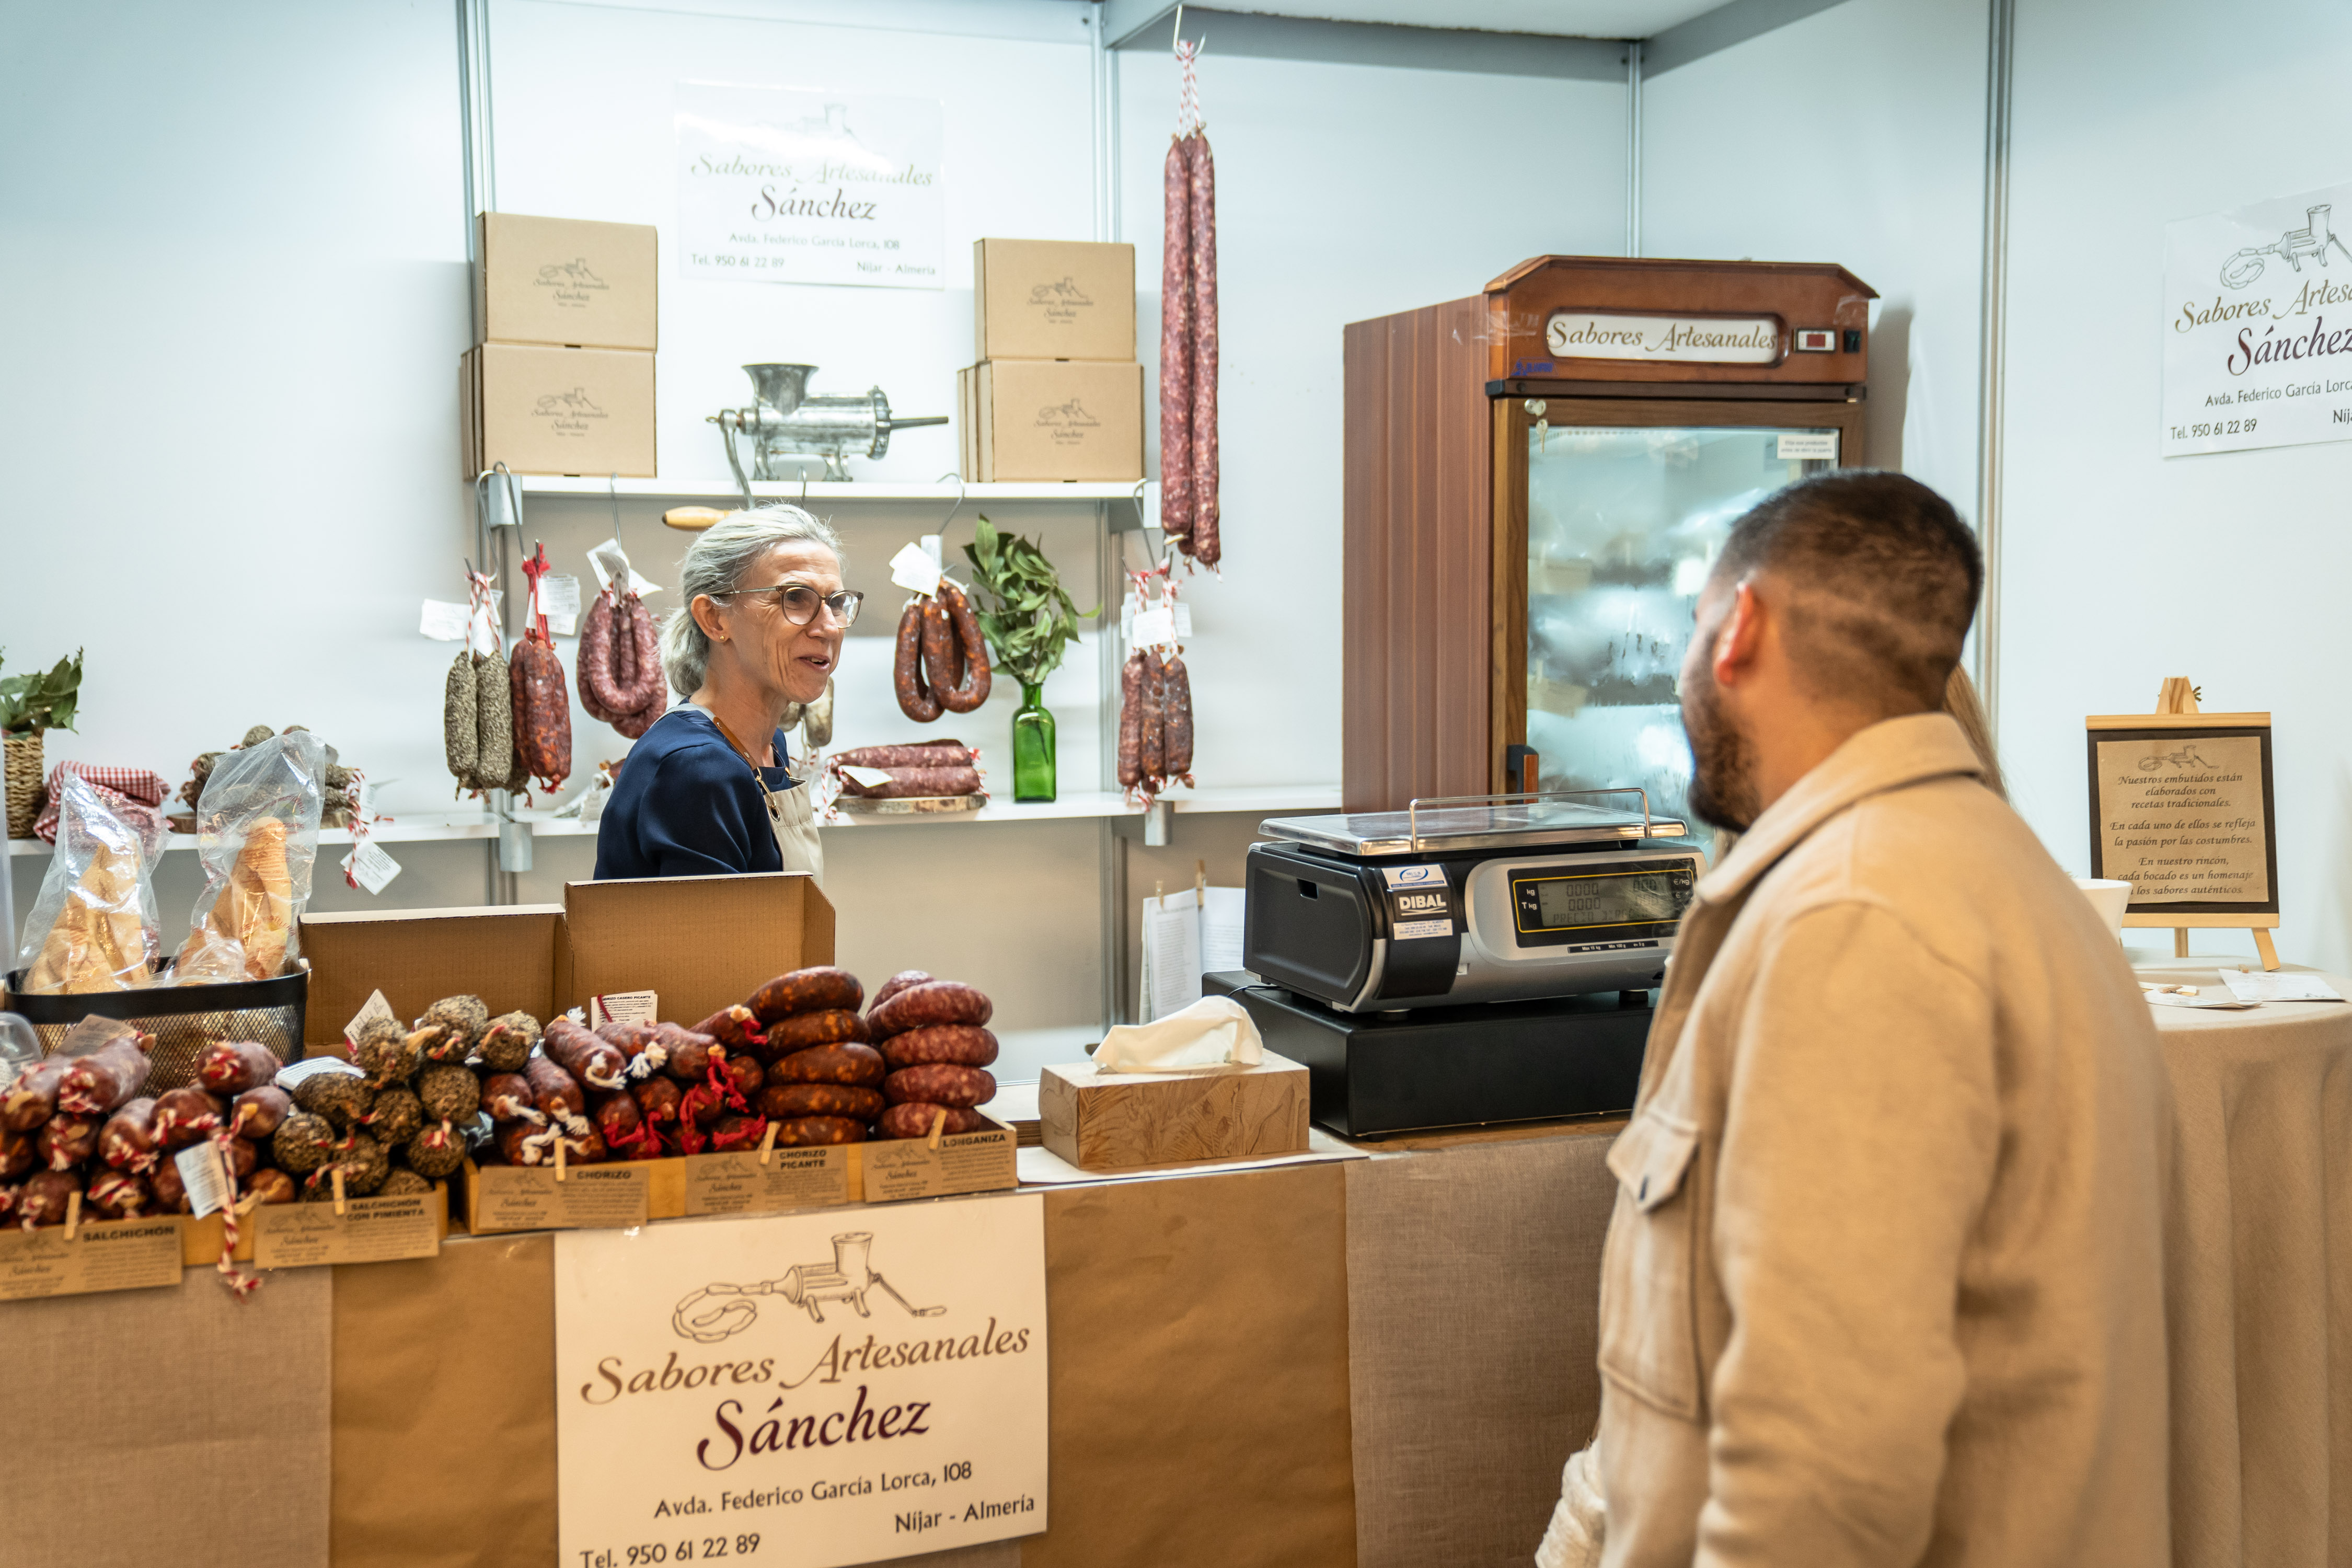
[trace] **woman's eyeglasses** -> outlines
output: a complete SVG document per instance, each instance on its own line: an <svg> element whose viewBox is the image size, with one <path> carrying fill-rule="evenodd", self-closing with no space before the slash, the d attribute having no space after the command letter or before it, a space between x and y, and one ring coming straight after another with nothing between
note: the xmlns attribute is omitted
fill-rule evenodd
<svg viewBox="0 0 2352 1568"><path fill-rule="evenodd" d="M811 623L820 606L831 612L835 621L845 629L856 620L865 595L861 592L843 590L825 596L805 584L787 584L767 587L728 590L709 595L713 598L747 595L767 595L787 622L799 626Z"/></svg>

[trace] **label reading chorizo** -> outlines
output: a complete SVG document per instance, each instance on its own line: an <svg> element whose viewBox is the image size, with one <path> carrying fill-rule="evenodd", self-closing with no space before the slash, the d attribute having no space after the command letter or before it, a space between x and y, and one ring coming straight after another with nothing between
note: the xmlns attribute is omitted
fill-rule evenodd
<svg viewBox="0 0 2352 1568"><path fill-rule="evenodd" d="M430 1193L348 1200L340 1216L329 1202L261 1205L249 1217L255 1228L255 1262L260 1269L372 1262L438 1256L447 1190L439 1188Z"/></svg>
<svg viewBox="0 0 2352 1568"><path fill-rule="evenodd" d="M614 1164L571 1165L561 1182L551 1167L486 1166L472 1174L478 1190L472 1227L478 1234L535 1229L629 1227L645 1225L648 1216L651 1170L643 1162Z"/></svg>
<svg viewBox="0 0 2352 1568"><path fill-rule="evenodd" d="M850 1185L850 1146L832 1145L819 1147L775 1148L763 1167L756 1151L688 1156L685 1160L685 1213L689 1215L770 1213L850 1203L856 1197Z"/></svg>
<svg viewBox="0 0 2352 1568"><path fill-rule="evenodd" d="M0 1301L175 1285L180 1281L183 1264L182 1224L178 1215L114 1221L85 1222L69 1242L62 1226L0 1231Z"/></svg>
<svg viewBox="0 0 2352 1568"><path fill-rule="evenodd" d="M862 1145L863 1194L867 1203L976 1193L1015 1186L1014 1136L1009 1129L992 1128L983 1131L942 1137L936 1151L924 1140L885 1141Z"/></svg>

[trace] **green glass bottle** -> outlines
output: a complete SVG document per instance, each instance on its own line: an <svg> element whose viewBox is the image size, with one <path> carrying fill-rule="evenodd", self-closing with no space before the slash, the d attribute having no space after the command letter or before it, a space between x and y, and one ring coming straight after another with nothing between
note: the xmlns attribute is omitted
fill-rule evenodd
<svg viewBox="0 0 2352 1568"><path fill-rule="evenodd" d="M1042 681L1022 683L1022 702L1013 718L1013 738L1015 803L1053 803L1057 797L1057 756L1055 717L1042 705Z"/></svg>

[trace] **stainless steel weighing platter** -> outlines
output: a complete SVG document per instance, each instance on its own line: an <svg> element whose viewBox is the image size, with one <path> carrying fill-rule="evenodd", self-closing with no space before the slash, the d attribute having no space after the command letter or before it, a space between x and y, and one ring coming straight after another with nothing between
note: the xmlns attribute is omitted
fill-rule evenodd
<svg viewBox="0 0 2352 1568"><path fill-rule="evenodd" d="M1499 848L1517 849L1685 837L1688 826L1681 821L1562 799L1473 804L1432 803L1402 812L1350 813L1266 819L1260 824L1261 834L1357 858L1375 858L1446 851Z"/></svg>

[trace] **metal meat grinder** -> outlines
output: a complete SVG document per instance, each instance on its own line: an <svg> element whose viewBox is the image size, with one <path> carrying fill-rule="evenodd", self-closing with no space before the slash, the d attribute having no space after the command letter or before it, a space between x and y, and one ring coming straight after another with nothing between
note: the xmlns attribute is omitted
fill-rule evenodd
<svg viewBox="0 0 2352 1568"><path fill-rule="evenodd" d="M893 430L949 424L948 416L893 417L887 398L878 385L861 395L810 395L805 387L818 367L803 363L772 363L743 365L754 384L756 403L751 407L723 410L709 418L720 427L730 464L748 508L754 504L738 447L738 435L752 440L751 479L774 481L801 477L799 463L809 458L823 458L826 479L846 481L851 478L845 460L853 454L877 459L886 456Z"/></svg>

